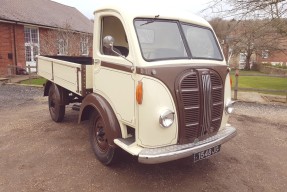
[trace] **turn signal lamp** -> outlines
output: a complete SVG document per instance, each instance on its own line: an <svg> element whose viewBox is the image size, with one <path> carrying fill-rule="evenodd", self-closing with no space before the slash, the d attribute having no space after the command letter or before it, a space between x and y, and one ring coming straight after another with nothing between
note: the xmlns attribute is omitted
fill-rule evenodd
<svg viewBox="0 0 287 192"><path fill-rule="evenodd" d="M227 68L227 71L229 75L230 79L230 87L232 87L232 82L233 84L232 80L231 73L230 75L231 69L229 68Z"/></svg>
<svg viewBox="0 0 287 192"><path fill-rule="evenodd" d="M136 89L136 99L138 104L142 104L143 96L143 85L142 81L139 81Z"/></svg>

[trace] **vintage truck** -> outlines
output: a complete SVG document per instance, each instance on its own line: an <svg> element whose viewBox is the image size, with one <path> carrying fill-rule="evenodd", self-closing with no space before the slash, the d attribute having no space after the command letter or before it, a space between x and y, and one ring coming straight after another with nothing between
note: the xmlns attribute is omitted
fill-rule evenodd
<svg viewBox="0 0 287 192"><path fill-rule="evenodd" d="M194 162L207 158L219 152L221 145L236 136L236 129L227 122L230 114L233 110L233 102L231 98L231 83L229 70L214 32L209 23L203 19L188 12L164 9L160 8L154 9L150 8L132 9L122 6L106 6L95 11L93 46L93 57L43 56L38 56L37 66L39 75L47 79L44 89L44 96L48 96L48 104L51 117L55 122L61 122L64 118L66 105L73 103L73 109L78 110L79 114L78 122L89 120L89 138L95 155L103 164L108 165L118 158L117 152L120 148L134 156L138 157L139 162L149 164L161 163L191 156Z"/></svg>

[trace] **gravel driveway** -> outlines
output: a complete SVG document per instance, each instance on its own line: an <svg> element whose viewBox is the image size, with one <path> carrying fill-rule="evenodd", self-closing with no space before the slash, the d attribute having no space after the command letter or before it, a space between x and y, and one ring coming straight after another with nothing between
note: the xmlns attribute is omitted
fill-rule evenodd
<svg viewBox="0 0 287 192"><path fill-rule="evenodd" d="M230 123L238 129L238 135L229 142L223 145L220 153L212 158L192 164L192 157L172 162L155 165L138 164L137 159L122 151L122 160L112 167L105 167L95 159L88 141L87 123L77 124L77 112L73 111L68 106L64 122L58 124L53 122L50 118L47 106L47 98L42 97L43 89L12 85L1 85L0 91L0 192L25 191L123 191L231 191L285 191L287 187L287 105L268 105L240 102L236 103L236 111L230 119Z"/></svg>

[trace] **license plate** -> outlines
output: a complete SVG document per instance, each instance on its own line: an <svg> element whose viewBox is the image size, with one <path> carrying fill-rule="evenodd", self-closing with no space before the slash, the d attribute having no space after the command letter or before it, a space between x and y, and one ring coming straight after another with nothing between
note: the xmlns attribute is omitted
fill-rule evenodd
<svg viewBox="0 0 287 192"><path fill-rule="evenodd" d="M199 152L194 154L194 162L196 162L207 158L219 152L220 150L221 145L217 145L219 146L215 146L209 149Z"/></svg>

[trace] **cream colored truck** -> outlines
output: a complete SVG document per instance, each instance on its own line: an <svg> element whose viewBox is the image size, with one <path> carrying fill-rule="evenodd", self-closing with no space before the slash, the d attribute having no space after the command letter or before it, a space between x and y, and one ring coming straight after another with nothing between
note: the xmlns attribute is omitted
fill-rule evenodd
<svg viewBox="0 0 287 192"><path fill-rule="evenodd" d="M53 120L59 122L63 120L65 112L65 106L74 103L79 103L72 107L79 111L79 121L90 120L89 129L91 145L98 160L107 165L113 162L117 155L118 147L134 156L138 157L139 162L149 164L161 163L191 156L194 162L207 158L219 152L221 144L226 142L236 135L236 129L227 123L229 114L233 111L231 97L231 82L228 68L217 39L211 26L203 19L183 11L173 11L161 9L154 10L150 8L137 10L120 7L105 7L95 11L93 53L93 58L86 57L38 56L38 74L47 79L43 95L48 96L49 110Z"/></svg>

